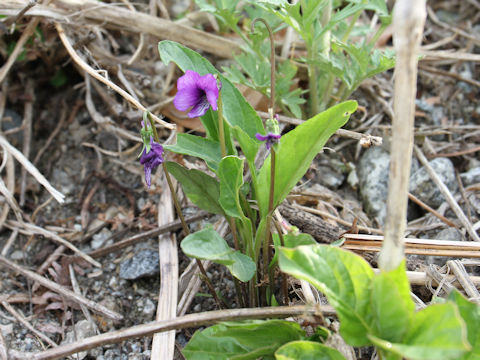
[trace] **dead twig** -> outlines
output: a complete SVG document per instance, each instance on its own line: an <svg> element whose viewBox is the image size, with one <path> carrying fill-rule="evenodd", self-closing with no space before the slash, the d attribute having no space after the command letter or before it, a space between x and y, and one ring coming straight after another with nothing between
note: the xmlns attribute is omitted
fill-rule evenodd
<svg viewBox="0 0 480 360"><path fill-rule="evenodd" d="M58 23L55 24L59 36L61 40L67 51L70 55L74 61L79 66L90 75L99 81L110 87L114 90L132 105L136 108L142 111L147 111L147 109L140 103L128 93L112 82L97 72L81 58L76 52L73 48L68 39L62 26ZM165 122L153 114L151 114L152 118L158 123L168 129L174 130L176 125Z"/></svg>
<svg viewBox="0 0 480 360"><path fill-rule="evenodd" d="M106 307L88 299L81 295L76 294L70 290L50 280L20 266L0 255L0 265L4 266L10 270L21 274L29 279L39 283L43 286L59 294L72 301L86 306L94 311L114 320L122 320L123 316L120 314L107 308Z"/></svg>
<svg viewBox="0 0 480 360"><path fill-rule="evenodd" d="M286 306L259 308L223 310L211 311L187 315L170 320L158 321L146 324L134 326L127 329L112 332L91 337L69 344L62 345L56 348L32 355L31 360L52 360L62 358L77 352L85 351L102 345L118 343L132 338L136 338L146 336L150 336L155 333L186 328L191 328L208 325L223 321L236 321L249 319L282 318L293 316L309 316L314 315L333 316L335 313L331 306L317 306L301 305L299 306Z"/></svg>
<svg viewBox="0 0 480 360"><path fill-rule="evenodd" d="M50 192L53 197L60 203L64 203L64 195L54 188L48 181L37 169L24 155L9 143L5 137L0 135L0 146L7 150L8 152L20 162L22 166L26 168L29 173L41 184L45 187L46 190Z"/></svg>
<svg viewBox="0 0 480 360"><path fill-rule="evenodd" d="M385 237L379 257L379 267L387 271L397 268L404 257L404 248L403 239L406 227L406 218L408 199L408 188L414 140L414 123L417 65L417 53L421 42L426 15L425 1L411 0L398 0L395 5L393 16L394 34L394 45L397 55L395 70L394 103L394 115L392 127L392 139L387 206L387 214L385 226Z"/></svg>
<svg viewBox="0 0 480 360"><path fill-rule="evenodd" d="M10 55L8 59L5 63L0 69L0 84L4 80L13 64L14 64L17 58L23 50L25 44L34 32L41 18L32 18L25 29L20 37L17 41L15 47Z"/></svg>
<svg viewBox="0 0 480 360"><path fill-rule="evenodd" d="M24 128L23 137L23 153L25 158L29 159L30 155L31 140L32 134L32 127L33 107L35 100L34 85L34 81L30 78L27 82L25 91L27 98L24 108L24 117L22 127ZM21 171L20 184L20 191L19 204L22 208L25 204L26 178L27 172L25 167L22 167Z"/></svg>
<svg viewBox="0 0 480 360"><path fill-rule="evenodd" d="M160 285L156 317L156 321L173 319L176 318L178 297L178 266L178 255L176 234L172 233L167 233L158 237L158 245L160 269ZM171 331L154 334L152 342L151 359L173 359L175 347L175 331ZM159 200L157 221L159 226L171 223L174 219L174 209L173 205L172 194L168 189L166 178L164 176L162 182L162 192Z"/></svg>
<svg viewBox="0 0 480 360"><path fill-rule="evenodd" d="M480 237L473 228L472 224L470 222L447 187L439 177L426 158L421 149L415 146L415 153L417 157L420 162L424 167L428 173L430 177L434 182L437 186L456 215L471 237L475 241L480 241Z"/></svg>
<svg viewBox="0 0 480 360"><path fill-rule="evenodd" d="M456 277L457 281L461 284L467 295L471 298L478 304L480 304L480 294L479 292L467 273L464 266L460 261L456 260L447 260L447 265L452 272Z"/></svg>
<svg viewBox="0 0 480 360"><path fill-rule="evenodd" d="M53 347L57 347L58 345L44 334L36 329L18 312L9 304L5 301L2 301L2 304L5 309L20 323L39 338L47 343L51 346Z"/></svg>
<svg viewBox="0 0 480 360"><path fill-rule="evenodd" d="M449 220L435 210L429 206L412 194L408 192L408 198L424 209L431 213L443 222L449 226L452 227L456 228L457 226Z"/></svg>
<svg viewBox="0 0 480 360"><path fill-rule="evenodd" d="M21 223L17 221L9 220L7 226L13 229L18 228L21 233L26 233L30 235L38 234L50 239L70 249L80 257L96 267L102 267L100 263L95 260L90 256L86 254L80 250L74 245L69 242L58 235L43 228L29 223Z"/></svg>

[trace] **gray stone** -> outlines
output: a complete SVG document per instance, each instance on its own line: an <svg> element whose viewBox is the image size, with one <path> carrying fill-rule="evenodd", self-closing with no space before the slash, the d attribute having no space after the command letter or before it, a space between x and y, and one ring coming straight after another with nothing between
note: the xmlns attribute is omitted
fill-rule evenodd
<svg viewBox="0 0 480 360"><path fill-rule="evenodd" d="M386 203L388 191L389 155L385 150L379 147L373 147L365 151L365 152L360 160L357 168L357 172L359 180L359 186L364 205L365 210L372 215L377 217L379 221L383 224L386 216Z"/></svg>
<svg viewBox="0 0 480 360"><path fill-rule="evenodd" d="M98 233L94 235L93 236L90 245L93 250L95 250L103 246L106 240L112 235L111 231L106 228L104 228Z"/></svg>
<svg viewBox="0 0 480 360"><path fill-rule="evenodd" d="M317 175L315 179L317 182L326 187L334 190L341 186L345 178L345 177L342 173L338 172L327 166L319 166L316 171Z"/></svg>
<svg viewBox="0 0 480 360"><path fill-rule="evenodd" d="M130 280L138 279L138 278L157 275L159 271L159 256L158 252L149 249L145 249L138 252L131 258L124 261L120 263L120 270L119 274L120 278Z"/></svg>
<svg viewBox="0 0 480 360"><path fill-rule="evenodd" d="M434 238L434 239L441 240L446 240L461 241L465 240L461 232L455 228L450 227L440 231Z"/></svg>
<svg viewBox="0 0 480 360"><path fill-rule="evenodd" d="M462 182L465 187L478 183L480 183L480 167L474 167L476 168L472 168L468 171L460 175Z"/></svg>
<svg viewBox="0 0 480 360"><path fill-rule="evenodd" d="M411 175L410 179L409 190L410 192L431 207L436 208L440 206L445 200L438 187L431 179L427 171L423 166ZM457 191L458 187L455 176L455 172L453 164L448 158L437 158L429 162L429 163L443 182L453 194Z"/></svg>
<svg viewBox="0 0 480 360"><path fill-rule="evenodd" d="M95 331L89 321L85 320L81 320L75 324L75 331L71 331L67 333L65 338L62 342L62 344L67 344L90 337L95 335ZM78 359L83 359L87 356L87 352L86 351L77 353Z"/></svg>

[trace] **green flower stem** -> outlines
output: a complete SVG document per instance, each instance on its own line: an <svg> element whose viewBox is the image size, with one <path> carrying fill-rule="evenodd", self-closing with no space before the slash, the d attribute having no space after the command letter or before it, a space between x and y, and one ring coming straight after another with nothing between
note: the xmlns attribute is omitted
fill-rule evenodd
<svg viewBox="0 0 480 360"><path fill-rule="evenodd" d="M373 47L380 37L384 32L388 26L388 24L383 22L377 31L367 44L367 46L369 46Z"/></svg>
<svg viewBox="0 0 480 360"><path fill-rule="evenodd" d="M272 146L270 150L271 158L270 186L269 197L269 203L267 219L265 233L265 239L263 243L263 274L266 279L268 276L268 265L270 261L269 246L271 242L271 230L270 232L271 219L273 215L274 205L275 176L276 160L276 155L275 151ZM271 284L274 280L270 277L269 281ZM270 299L263 299L266 300L268 304Z"/></svg>
<svg viewBox="0 0 480 360"><path fill-rule="evenodd" d="M218 109L217 113L218 117L218 122L219 140L221 148L221 150L222 158L226 156L227 155L225 141L224 121L223 114L223 104L222 99L221 92L219 92L219 96L217 101L218 105Z"/></svg>
<svg viewBox="0 0 480 360"><path fill-rule="evenodd" d="M251 25L251 31L253 32L255 24L259 21L263 23L267 29L269 35L270 45L270 66L271 70L270 79L270 106L269 108L273 117L274 112L275 102L275 87L276 83L275 78L275 48L272 30L267 21L262 18L255 18Z"/></svg>
<svg viewBox="0 0 480 360"><path fill-rule="evenodd" d="M363 9L361 9L354 14L350 23L342 38L342 42L346 42L358 19L362 13L363 11Z"/></svg>
<svg viewBox="0 0 480 360"><path fill-rule="evenodd" d="M288 305L289 304L288 293L288 289L287 278L286 274L282 272L282 287L283 301L284 305ZM281 246L284 247L285 245L284 239L281 227L277 221L273 221L280 240Z"/></svg>
<svg viewBox="0 0 480 360"><path fill-rule="evenodd" d="M179 217L184 231L186 235L189 235L190 233L189 229L182 212L180 204L173 185L170 175L166 166L165 161L162 164L163 169L172 197L177 214ZM197 266L198 266L201 273L201 276L205 281L217 305L220 309L223 307L228 308L227 304L223 301L222 303L216 293L212 283L208 277L202 263L199 259L196 259ZM160 140L153 121L149 113L148 118L151 126L153 130L154 138L155 142L160 143Z"/></svg>

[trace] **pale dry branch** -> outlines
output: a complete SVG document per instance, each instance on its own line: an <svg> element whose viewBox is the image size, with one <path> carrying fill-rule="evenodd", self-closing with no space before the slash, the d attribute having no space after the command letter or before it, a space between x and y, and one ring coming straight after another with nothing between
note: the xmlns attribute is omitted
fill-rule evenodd
<svg viewBox="0 0 480 360"><path fill-rule="evenodd" d="M59 347L31 355L31 360L52 360L67 356L81 351L85 351L102 345L118 343L133 338L149 336L155 333L186 328L191 328L208 325L223 321L235 321L251 319L280 318L295 316L299 317L303 316L320 315L332 316L336 314L331 306L315 306L301 305L299 306L285 306L261 308L221 310L191 314L171 320L158 321L135 326L125 329L111 332L96 336L83 339L74 343L59 346Z"/></svg>
<svg viewBox="0 0 480 360"><path fill-rule="evenodd" d="M76 52L70 43L61 24L56 23L57 32L62 42L69 54L77 65L78 65L85 71L90 75L99 81L110 87L136 108L142 111L147 111L147 109L140 103L128 93L112 82L97 72L81 58ZM162 120L155 115L151 114L152 118L158 123L166 128L171 130L175 129L175 125L166 122Z"/></svg>
<svg viewBox="0 0 480 360"><path fill-rule="evenodd" d="M417 66L417 53L420 46L426 15L425 0L400 0L396 2L393 14L394 34L394 45L397 56L395 70L394 105L394 115L392 129L392 138L387 205L387 214L385 226L385 238L379 258L379 267L387 271L398 267L404 256L404 250L403 239L406 227L406 216L408 200L408 186L409 182L413 143Z"/></svg>
<svg viewBox="0 0 480 360"><path fill-rule="evenodd" d="M27 319L18 312L9 304L5 301L2 301L2 304L5 309L20 323L30 331L42 340L49 344L49 345L53 347L57 347L58 345L52 340L44 334L36 329L29 323Z"/></svg>
<svg viewBox="0 0 480 360"><path fill-rule="evenodd" d="M462 224L466 229L468 233L474 241L480 241L480 237L476 232L472 225L455 199L451 193L448 188L443 182L429 163L421 149L415 146L415 153L419 161L423 165L430 177L437 186L440 191Z"/></svg>
<svg viewBox="0 0 480 360"><path fill-rule="evenodd" d="M64 203L64 195L54 188L42 174L38 170L23 154L10 144L4 136L0 135L0 146L7 150L22 166L26 168L26 169L39 183L43 185L48 192L60 203Z"/></svg>
<svg viewBox="0 0 480 360"><path fill-rule="evenodd" d="M0 264L12 271L19 273L29 279L39 283L43 286L63 296L67 299L86 306L95 312L96 312L114 320L119 320L124 319L122 315L109 309L104 306L86 298L84 296L75 294L74 292L46 278L39 275L16 264L3 256L0 255Z"/></svg>

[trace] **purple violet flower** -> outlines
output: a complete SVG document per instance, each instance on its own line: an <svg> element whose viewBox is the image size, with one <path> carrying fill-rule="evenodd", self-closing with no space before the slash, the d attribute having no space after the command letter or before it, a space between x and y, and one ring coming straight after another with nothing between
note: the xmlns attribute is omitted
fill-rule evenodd
<svg viewBox="0 0 480 360"><path fill-rule="evenodd" d="M179 78L177 82L177 87L178 91L173 101L176 108L180 111L185 111L191 108L190 112L188 114L189 118L199 117L204 115L210 106L215 112L217 109L217 102L219 95L219 90L216 79L213 74L208 74L201 76L196 72L191 70L187 70L184 75Z"/></svg>
<svg viewBox="0 0 480 360"><path fill-rule="evenodd" d="M258 133L256 133L255 137L260 141L265 141L267 150L271 150L270 149L273 144L279 143L278 142L281 137L281 134L275 134L270 132L266 135L262 135Z"/></svg>
<svg viewBox="0 0 480 360"><path fill-rule="evenodd" d="M164 162L163 153L164 151L163 146L153 141L151 137L150 142L151 147L148 153L146 148L144 149L140 158L140 163L144 165L145 179L148 187L150 188L151 182L151 174L154 169Z"/></svg>

